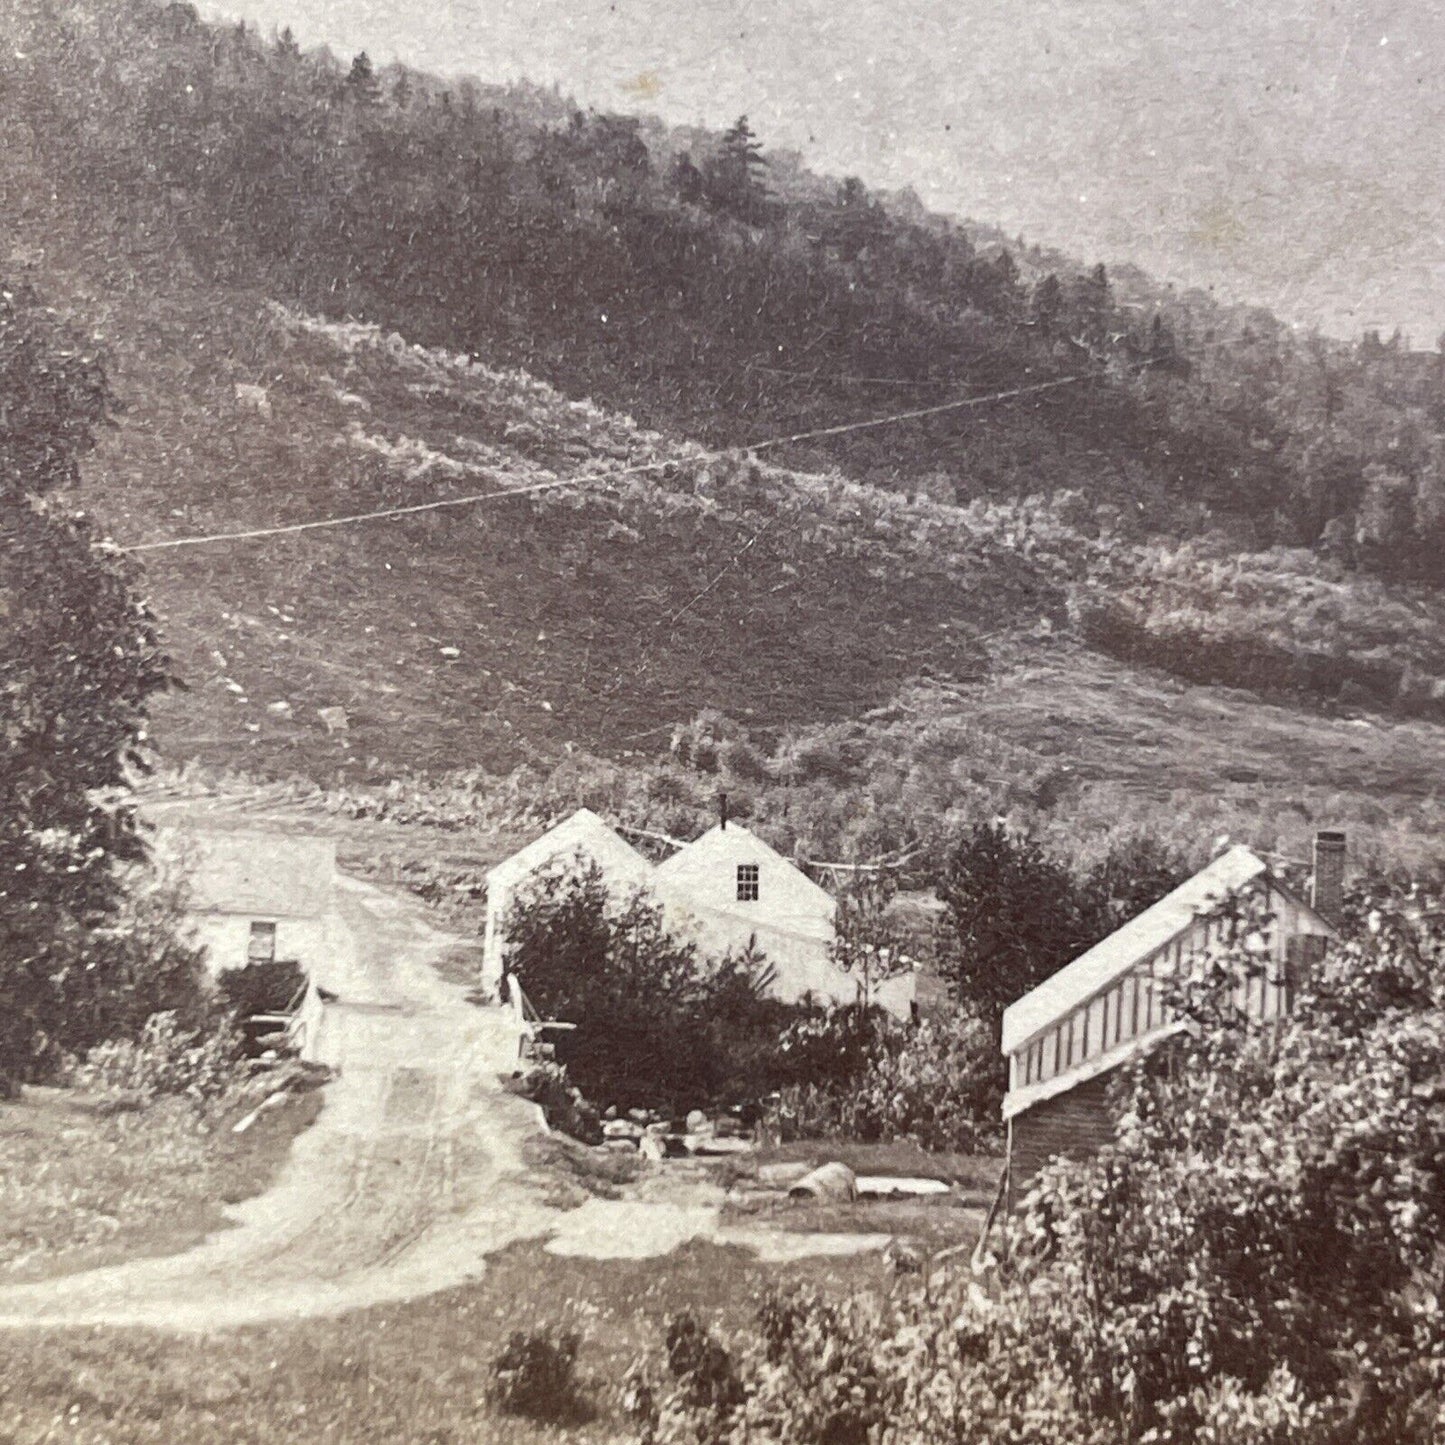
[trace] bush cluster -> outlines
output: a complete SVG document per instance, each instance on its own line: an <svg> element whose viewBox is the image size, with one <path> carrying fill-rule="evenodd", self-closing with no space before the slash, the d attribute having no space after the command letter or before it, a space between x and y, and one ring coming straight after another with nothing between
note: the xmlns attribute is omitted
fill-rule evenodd
<svg viewBox="0 0 1445 1445"><path fill-rule="evenodd" d="M974 1010L955 1009L914 1026L901 1024L876 1010L865 1011L861 1025L858 1010L842 1009L792 1028L782 1041L792 1077L769 1106L767 1124L778 1139L845 1137L866 1142L910 1140L929 1150L975 1152L997 1146L1002 1078L995 1032ZM806 1055L794 1053L794 1039L805 1038ZM805 1058L823 1066L792 1071ZM830 1059L824 1047L830 1036L838 1046Z"/></svg>
<svg viewBox="0 0 1445 1445"><path fill-rule="evenodd" d="M68 1069L68 1081L77 1087L149 1104L166 1096L183 1097L200 1106L226 1093L240 1078L240 1040L229 1028L185 1029L172 1011L153 1014L136 1039L122 1038L95 1045Z"/></svg>
<svg viewBox="0 0 1445 1445"><path fill-rule="evenodd" d="M659 905L642 891L613 899L596 864L576 859L572 866L544 870L516 900L507 920L507 966L543 1017L578 1023L578 1029L557 1039L557 1056L578 1088L597 1106L654 1107L676 1114L698 1106L749 1102L769 1092L778 1037L795 1010L766 996L767 960L753 950L711 959L667 931Z"/></svg>
<svg viewBox="0 0 1445 1445"><path fill-rule="evenodd" d="M503 1413L551 1423L575 1423L591 1414L575 1367L582 1340L579 1334L549 1328L527 1332L512 1331L504 1348L493 1360L487 1393L490 1403Z"/></svg>

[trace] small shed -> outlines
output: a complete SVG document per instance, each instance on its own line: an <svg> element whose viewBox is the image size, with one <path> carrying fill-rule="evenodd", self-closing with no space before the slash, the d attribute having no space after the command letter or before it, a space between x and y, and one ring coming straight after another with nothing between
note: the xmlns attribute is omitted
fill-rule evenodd
<svg viewBox="0 0 1445 1445"><path fill-rule="evenodd" d="M1113 1122L1107 1103L1107 1075L1141 1051L1156 1045L1183 1027L1164 1001L1168 982L1218 940L1219 921L1211 916L1220 904L1248 890L1258 892L1271 919L1264 972L1242 986L1238 1001L1250 1016L1265 1020L1289 1012L1301 967L1321 957L1334 927L1316 907L1293 894L1254 851L1237 845L1011 1005L1003 1015L1001 1047L1010 1068L1003 1109L1008 1133L1008 1177L1015 1196L1050 1157L1091 1153L1112 1138Z"/></svg>
<svg viewBox="0 0 1445 1445"><path fill-rule="evenodd" d="M532 877L555 863L575 861L579 868L595 863L614 893L649 884L652 865L594 812L583 807L515 853L495 865L487 874L487 908L482 966L482 987L495 992L503 972L506 917L520 888Z"/></svg>
<svg viewBox="0 0 1445 1445"><path fill-rule="evenodd" d="M189 916L214 972L258 962L284 960L297 962L309 975L324 967L337 948L343 925L338 914L335 842L328 838L272 833L175 829L166 838L185 876Z"/></svg>

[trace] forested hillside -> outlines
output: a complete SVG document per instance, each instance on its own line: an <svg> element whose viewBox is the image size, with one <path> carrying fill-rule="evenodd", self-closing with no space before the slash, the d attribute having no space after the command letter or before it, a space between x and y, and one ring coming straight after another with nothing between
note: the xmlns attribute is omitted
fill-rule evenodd
<svg viewBox="0 0 1445 1445"><path fill-rule="evenodd" d="M190 6L142 0L10 0L18 11L0 67L11 144L41 164L87 234L127 238L110 253L121 275L185 264L219 284L259 283L317 313L375 321L419 341L518 366L654 424L727 445L1051 378L1087 378L980 416L966 411L816 442L791 454L798 464L838 463L860 478L953 501L1071 489L1131 526L1188 536L1219 529L1243 547L1307 546L1394 577L1434 582L1445 529L1445 359L1371 336L1351 346L1295 333L1267 314L1231 309L1029 248L877 198L855 180L827 182L768 152L744 122L713 138L574 109L552 93L495 90L301 52L289 39L200 24Z"/></svg>
<svg viewBox="0 0 1445 1445"><path fill-rule="evenodd" d="M912 820L953 807L1043 807L1089 782L1159 795L1260 778L1312 809L1365 782L1410 810L1429 802L1445 695L1445 595L1433 584L1441 395L1439 359L1371 338L1356 347L1296 336L1277 322L1018 246L767 155L744 125L719 138L575 112L553 93L489 90L332 59L146 0L10 1L14 42L0 56L0 275L20 307L52 306L91 331L120 406L71 497L136 556L186 689L157 708L156 734L167 757L326 780L576 763L584 793L595 753L637 773L704 709L721 709L745 735L721 776L739 797L752 788L775 829L829 840L906 837ZM441 503L393 520L171 550L169 540ZM983 404L762 450L740 444L963 399ZM1215 684L1246 688L1317 718L1212 695ZM1390 727L1340 733L1361 707L1396 716ZM647 809L701 800L667 777ZM537 484L548 491L460 506L462 499ZM328 734L319 713L338 707L348 730Z"/></svg>

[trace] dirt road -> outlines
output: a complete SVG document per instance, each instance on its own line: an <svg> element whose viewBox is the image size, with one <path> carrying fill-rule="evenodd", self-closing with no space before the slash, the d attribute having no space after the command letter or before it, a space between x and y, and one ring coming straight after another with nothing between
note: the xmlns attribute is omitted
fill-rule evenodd
<svg viewBox="0 0 1445 1445"><path fill-rule="evenodd" d="M725 1229L719 1222L720 1194L589 1202L569 1211L548 1203L546 1186L524 1164L523 1143L541 1127L534 1107L504 1092L498 1079L517 1056L509 1014L466 1003L463 989L440 979L431 963L455 941L433 930L411 901L347 879L343 903L357 945L322 981L340 997L328 1008L318 1036L318 1056L339 1070L317 1122L300 1137L279 1180L268 1192L231 1210L235 1225L188 1251L0 1290L0 1326L120 1324L204 1331L264 1320L332 1313L450 1288L482 1272L486 1256L518 1240L546 1237L555 1252L603 1258L662 1254L693 1237L743 1244L772 1259L873 1248L884 1242L871 1236L801 1236Z"/></svg>

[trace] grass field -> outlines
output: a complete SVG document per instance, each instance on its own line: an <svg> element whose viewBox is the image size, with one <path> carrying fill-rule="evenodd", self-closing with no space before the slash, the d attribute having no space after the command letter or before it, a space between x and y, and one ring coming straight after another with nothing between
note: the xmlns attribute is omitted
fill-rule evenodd
<svg viewBox="0 0 1445 1445"><path fill-rule="evenodd" d="M260 1193L274 1179L296 1135L314 1120L323 1100L319 1090L292 1097L284 1107L265 1111L245 1133L236 1136L231 1127L258 1102L255 1097L199 1114L184 1102L166 1101L132 1112L108 1112L97 1100L62 1089L31 1088L16 1102L0 1104L0 1283L11 1283L96 1267L139 1256L177 1253L226 1225L223 1208Z"/></svg>
<svg viewBox="0 0 1445 1445"><path fill-rule="evenodd" d="M34 1442L54 1435L81 1445L208 1445L306 1439L375 1445L459 1445L463 1442L621 1441L630 1438L618 1404L617 1381L638 1353L658 1347L668 1315L686 1309L727 1330L747 1323L763 1291L771 1283L806 1279L829 1289L883 1286L877 1257L764 1267L739 1250L694 1244L660 1260L592 1262L554 1257L530 1244L496 1256L480 1283L448 1294L334 1318L246 1329L216 1339L109 1330L29 1332L3 1340L5 1366L0 1378L0 1440ZM598 1417L576 1429L533 1425L496 1415L484 1401L489 1365L512 1330L559 1323L586 1336L578 1368L588 1378Z"/></svg>

